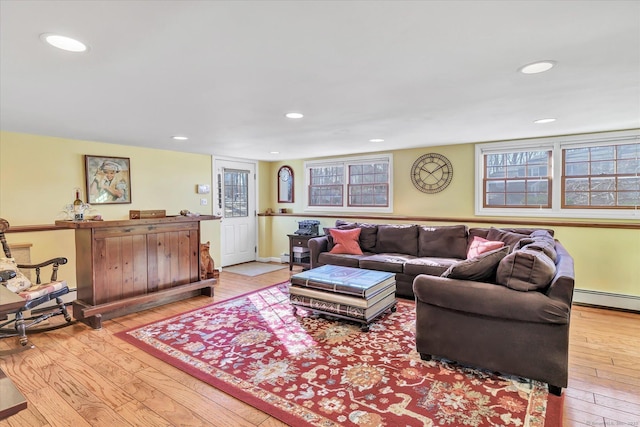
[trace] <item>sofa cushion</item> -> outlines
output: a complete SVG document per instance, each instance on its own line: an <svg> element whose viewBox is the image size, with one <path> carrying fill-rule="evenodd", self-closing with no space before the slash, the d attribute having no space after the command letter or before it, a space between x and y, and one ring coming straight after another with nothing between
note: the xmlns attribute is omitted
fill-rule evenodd
<svg viewBox="0 0 640 427"><path fill-rule="evenodd" d="M418 251L418 225L394 225L386 224L378 226L376 247L374 252L381 253L396 253L416 256Z"/></svg>
<svg viewBox="0 0 640 427"><path fill-rule="evenodd" d="M440 226L423 226L418 227L418 257L425 257L457 258L464 259L467 253L467 243L468 229L466 225Z"/></svg>
<svg viewBox="0 0 640 427"><path fill-rule="evenodd" d="M492 241L502 241L506 245L510 247L510 251L513 252L521 239L530 237L530 234L522 234L496 228L491 228L488 233L486 239Z"/></svg>
<svg viewBox="0 0 640 427"><path fill-rule="evenodd" d="M486 239L476 236L474 236L471 244L467 252L466 258L468 259L476 257L481 254L496 249L503 247L505 244L501 241L490 241Z"/></svg>
<svg viewBox="0 0 640 427"><path fill-rule="evenodd" d="M371 253L363 253L363 255L337 254L333 254L329 252L321 252L318 257L318 262L321 266L327 264L341 266L359 268L359 259L365 256L371 255Z"/></svg>
<svg viewBox="0 0 640 427"><path fill-rule="evenodd" d="M329 231L334 241L334 246L330 251L330 253L341 254L345 254L362 255L362 251L359 244L359 238L361 230L362 229L357 228L349 230L343 230L333 229Z"/></svg>
<svg viewBox="0 0 640 427"><path fill-rule="evenodd" d="M357 227L361 229L360 240L360 246L363 251L374 252L376 247L378 224L358 223Z"/></svg>
<svg viewBox="0 0 640 427"><path fill-rule="evenodd" d="M537 290L542 289L548 286L555 275L556 269L555 263L546 255L541 251L529 249L521 249L513 252L503 259L498 266L496 274L496 283L515 290L524 291Z"/></svg>
<svg viewBox="0 0 640 427"><path fill-rule="evenodd" d="M491 281L495 276L497 267L501 260L507 256L509 248L506 246L483 253L476 257L458 262L454 264L441 274L441 277L447 277L453 279L457 279L479 281Z"/></svg>
<svg viewBox="0 0 640 427"><path fill-rule="evenodd" d="M403 273L404 264L409 260L416 257L400 253L384 253L382 254L377 254L366 257L360 258L359 265L360 268L368 269L372 270L385 271L393 273Z"/></svg>
<svg viewBox="0 0 640 427"><path fill-rule="evenodd" d="M436 276L440 276L445 271L452 265L460 261L458 258L440 258L434 257L422 258L409 259L404 266L404 274L416 276L419 274L424 274Z"/></svg>
<svg viewBox="0 0 640 427"><path fill-rule="evenodd" d="M342 230L353 229L357 227L355 223L346 223L344 224L336 225L336 227L327 227L323 228L324 232L327 237L327 249L329 252L332 248L333 250L334 242L332 235L331 237L330 231L335 229L340 230ZM335 222L338 223L338 221Z"/></svg>

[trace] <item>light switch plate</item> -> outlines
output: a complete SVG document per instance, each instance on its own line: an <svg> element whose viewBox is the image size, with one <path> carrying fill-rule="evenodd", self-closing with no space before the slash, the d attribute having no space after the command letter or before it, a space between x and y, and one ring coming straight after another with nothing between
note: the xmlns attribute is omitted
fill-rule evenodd
<svg viewBox="0 0 640 427"><path fill-rule="evenodd" d="M200 194L206 194L210 193L210 185L206 184L198 184L197 187L197 193Z"/></svg>

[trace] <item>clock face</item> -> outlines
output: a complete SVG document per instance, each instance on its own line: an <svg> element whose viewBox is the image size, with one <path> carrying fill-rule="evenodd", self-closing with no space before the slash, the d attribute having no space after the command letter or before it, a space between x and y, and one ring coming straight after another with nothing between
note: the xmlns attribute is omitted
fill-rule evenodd
<svg viewBox="0 0 640 427"><path fill-rule="evenodd" d="M445 189L451 182L453 174L453 170L451 162L444 156L434 153L428 153L418 158L414 163L411 170L411 178L413 183L416 188L425 193L436 193Z"/></svg>
<svg viewBox="0 0 640 427"><path fill-rule="evenodd" d="M279 178L283 181L287 181L289 180L291 176L291 170L285 167L282 167L279 172Z"/></svg>

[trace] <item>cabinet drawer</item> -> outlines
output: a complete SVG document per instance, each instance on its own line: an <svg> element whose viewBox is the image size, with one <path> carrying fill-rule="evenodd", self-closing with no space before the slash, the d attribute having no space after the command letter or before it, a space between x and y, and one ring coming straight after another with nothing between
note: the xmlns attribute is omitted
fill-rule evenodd
<svg viewBox="0 0 640 427"><path fill-rule="evenodd" d="M305 249L308 245L308 239L293 238L292 243L293 246L301 247L305 247Z"/></svg>

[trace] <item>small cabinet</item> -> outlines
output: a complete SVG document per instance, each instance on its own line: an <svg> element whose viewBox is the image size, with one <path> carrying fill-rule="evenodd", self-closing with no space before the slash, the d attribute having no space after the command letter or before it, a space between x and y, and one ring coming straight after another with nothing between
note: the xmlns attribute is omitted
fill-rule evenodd
<svg viewBox="0 0 640 427"><path fill-rule="evenodd" d="M289 268L291 272L294 265L302 266L304 271L310 268L310 252L308 246L308 241L313 238L319 235L301 235L289 234Z"/></svg>

